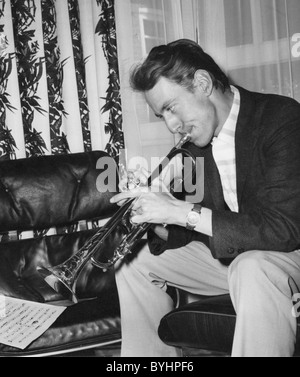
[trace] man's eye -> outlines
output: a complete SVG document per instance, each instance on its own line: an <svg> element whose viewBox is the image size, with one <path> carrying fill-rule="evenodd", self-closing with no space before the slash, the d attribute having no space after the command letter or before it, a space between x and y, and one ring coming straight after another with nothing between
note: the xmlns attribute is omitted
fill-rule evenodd
<svg viewBox="0 0 300 377"><path fill-rule="evenodd" d="M175 112L175 106L171 106L167 108L167 111L173 113Z"/></svg>

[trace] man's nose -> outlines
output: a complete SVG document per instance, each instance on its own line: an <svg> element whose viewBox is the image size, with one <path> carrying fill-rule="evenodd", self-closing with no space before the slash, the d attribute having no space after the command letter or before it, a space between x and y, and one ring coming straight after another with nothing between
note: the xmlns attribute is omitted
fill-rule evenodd
<svg viewBox="0 0 300 377"><path fill-rule="evenodd" d="M182 129L182 123L175 117L168 116L164 118L166 124L171 133L175 134L180 132Z"/></svg>

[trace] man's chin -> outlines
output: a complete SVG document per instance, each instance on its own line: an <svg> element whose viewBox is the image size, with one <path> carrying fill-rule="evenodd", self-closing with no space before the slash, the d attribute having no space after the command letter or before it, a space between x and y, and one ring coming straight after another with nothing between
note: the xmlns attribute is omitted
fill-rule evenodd
<svg viewBox="0 0 300 377"><path fill-rule="evenodd" d="M200 148L203 148L207 146L210 142L210 141L197 140L197 139L195 140L191 140L191 144L192 143L196 146Z"/></svg>

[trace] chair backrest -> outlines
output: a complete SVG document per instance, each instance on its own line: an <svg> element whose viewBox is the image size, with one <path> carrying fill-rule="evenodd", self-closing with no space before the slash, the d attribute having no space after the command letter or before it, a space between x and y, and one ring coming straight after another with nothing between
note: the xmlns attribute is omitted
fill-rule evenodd
<svg viewBox="0 0 300 377"><path fill-rule="evenodd" d="M111 204L109 200L117 191L117 167L114 160L104 151L94 151L93 152L64 155L58 155L35 157L24 159L4 161L0 162L0 232L15 230L19 231L44 229L56 226L63 226L82 220L104 219L110 217L116 210L116 206ZM109 178L105 184L99 187L98 181L101 174Z"/></svg>

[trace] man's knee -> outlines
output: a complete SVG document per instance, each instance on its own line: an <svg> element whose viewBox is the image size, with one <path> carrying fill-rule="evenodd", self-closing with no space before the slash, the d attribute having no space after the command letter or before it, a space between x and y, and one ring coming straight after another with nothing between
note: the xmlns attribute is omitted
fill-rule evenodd
<svg viewBox="0 0 300 377"><path fill-rule="evenodd" d="M268 286L276 287L278 289L287 296L291 294L288 282L289 278L289 272L285 269L284 264L279 255L276 252L255 250L246 252L237 257L232 263L229 268L228 275L229 286L231 291L235 286L248 287L255 290L264 290Z"/></svg>
<svg viewBox="0 0 300 377"><path fill-rule="evenodd" d="M268 269L269 264L270 266L270 261L268 257L268 252L264 251L256 250L248 251L240 255L233 261L229 267L228 275L229 283L234 283L237 279L242 280L240 279L252 280L252 279L256 280L260 275L264 275Z"/></svg>

